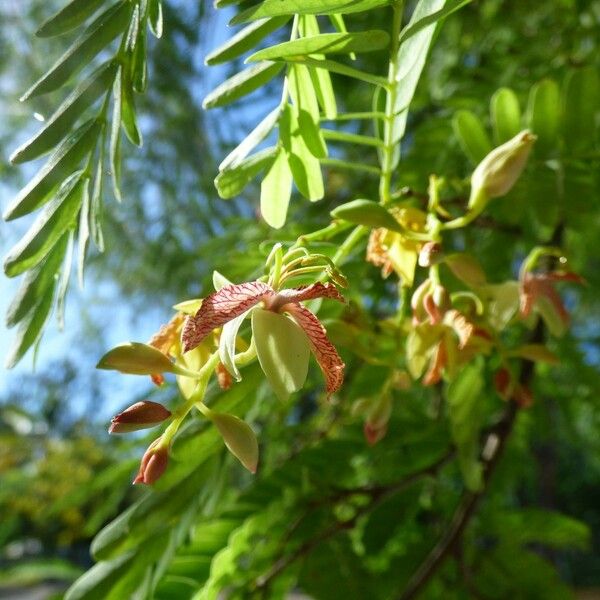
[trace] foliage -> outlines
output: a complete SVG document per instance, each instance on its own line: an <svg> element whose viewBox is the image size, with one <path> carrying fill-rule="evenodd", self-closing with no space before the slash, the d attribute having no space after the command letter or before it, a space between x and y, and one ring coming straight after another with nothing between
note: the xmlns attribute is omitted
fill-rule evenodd
<svg viewBox="0 0 600 600"><path fill-rule="evenodd" d="M255 103L246 132L215 169L214 187L221 199L246 198L268 226L251 222L249 213L197 247L164 252L164 261L180 268L181 301L170 319L146 345L136 341L107 351L97 367L149 377L175 397L157 418L148 418L148 404L134 405L113 419L141 429L166 421L144 455L135 481L153 486L98 532L90 548L96 564L73 584L65 598L153 598L282 597L295 587L316 598L479 597L566 598L577 576L575 564L593 545L585 502L557 491L556 471L567 472L574 457L598 474L594 402L598 387L591 326L599 281L588 243L597 235L599 56L592 32L600 27L598 3L563 2L530 10L512 2L459 0L379 1L215 0L240 28L206 57L226 78L204 97L203 108L221 110L235 102ZM80 282L89 238L104 250L101 228L102 182L110 170L115 198L120 199L121 129L133 144L141 145L134 100L147 86L146 29L161 37L164 11L160 0L123 0L114 4L73 0L38 32L52 37L78 27L82 33L25 98L70 86L74 89L38 134L12 155L16 162L53 152L47 162L7 208L8 220L45 207L4 263L8 276L26 275L8 313L8 324L19 326L11 367L37 342L55 301L60 315L67 290L74 239L78 240ZM71 480L55 512L76 507L86 536L96 530L125 498L124 476L131 474L131 463L108 464L75 436L59 456L88 466L81 481ZM20 483L37 494L56 457L50 444L34 482ZM201 287L181 265L203 251ZM546 65L547 41L530 32L557 31L552 65ZM101 53L108 61L80 77L88 62ZM109 500L95 505L93 494L106 489ZM108 467L90 483L90 469ZM9 489L5 502L23 502ZM309 366L312 353L323 374ZM27 512L11 503L10 514Z"/></svg>

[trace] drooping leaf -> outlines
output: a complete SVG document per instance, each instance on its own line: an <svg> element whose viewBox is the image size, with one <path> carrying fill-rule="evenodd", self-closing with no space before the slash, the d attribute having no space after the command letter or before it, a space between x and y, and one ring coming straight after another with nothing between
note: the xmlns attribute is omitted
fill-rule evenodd
<svg viewBox="0 0 600 600"><path fill-rule="evenodd" d="M203 108L208 109L222 106L231 103L263 86L276 76L282 70L282 65L266 61L252 66L240 72L228 79L207 95L203 101Z"/></svg>
<svg viewBox="0 0 600 600"><path fill-rule="evenodd" d="M219 64L231 60L252 49L262 40L271 33L284 26L289 20L290 16L283 16L258 20L248 25L233 36L229 38L220 46L211 52L206 56L205 63L209 65Z"/></svg>
<svg viewBox="0 0 600 600"><path fill-rule="evenodd" d="M221 198L228 199L235 197L245 188L247 184L261 172L272 164L277 154L277 150L274 146L259 152L220 172L215 179L215 186Z"/></svg>
<svg viewBox="0 0 600 600"><path fill-rule="evenodd" d="M118 35L124 32L128 25L132 8L130 2L122 0L100 15L86 30L82 35L56 62L47 73L40 78L22 97L22 101L32 97L38 96L58 89L76 73L82 69Z"/></svg>
<svg viewBox="0 0 600 600"><path fill-rule="evenodd" d="M600 80L596 66L592 65L579 69L571 70L568 74L565 82L564 101L564 112L563 125L564 137L568 148L574 152L580 152L590 148L594 145L596 135L595 118L600 100Z"/></svg>
<svg viewBox="0 0 600 600"><path fill-rule="evenodd" d="M10 251L4 262L4 270L7 276L14 277L36 266L41 262L67 230L75 225L75 220L81 206L86 182L81 179L79 174L75 174L64 184L56 198L50 203L38 217L24 236Z"/></svg>
<svg viewBox="0 0 600 600"><path fill-rule="evenodd" d="M109 159L111 178L113 190L116 200L122 202L122 196L120 188L121 170L121 137L122 107L123 103L122 98L122 66L120 66L113 85L113 104L110 133L109 154Z"/></svg>
<svg viewBox="0 0 600 600"><path fill-rule="evenodd" d="M252 314L252 330L258 358L262 369L274 392L280 400L284 401L294 392L300 389L306 380L310 350L307 336L298 325L284 315L261 309L255 309Z"/></svg>
<svg viewBox="0 0 600 600"><path fill-rule="evenodd" d="M285 223L291 193L293 178L286 154L283 148L279 148L276 158L263 179L261 183L261 188L260 203L261 213L266 222L273 228L278 229L282 227Z"/></svg>
<svg viewBox="0 0 600 600"><path fill-rule="evenodd" d="M271 132L277 123L281 112L281 108L279 105L265 117L239 145L226 156L219 166L219 171L223 171L232 168L237 167L255 147L259 145Z"/></svg>
<svg viewBox="0 0 600 600"><path fill-rule="evenodd" d="M47 121L43 128L32 138L19 147L10 157L11 162L16 164L32 160L46 153L56 146L68 133L77 120L101 95L109 90L116 74L117 66L112 60L103 65L93 73L74 90Z"/></svg>
<svg viewBox="0 0 600 600"><path fill-rule="evenodd" d="M163 19L162 0L148 0L148 20L150 28L156 38L161 38L163 31Z"/></svg>
<svg viewBox="0 0 600 600"><path fill-rule="evenodd" d="M121 93L121 115L123 128L127 136L132 143L137 146L142 146L142 138L137 124L136 111L133 89L133 84L127 75L127 71L123 68L122 72Z"/></svg>
<svg viewBox="0 0 600 600"><path fill-rule="evenodd" d="M233 415L225 413L219 413L212 411L210 418L221 434L226 445L229 450L242 464L247 469L252 473L256 473L259 455L258 441L251 427L244 421Z"/></svg>
<svg viewBox="0 0 600 600"><path fill-rule="evenodd" d="M4 219L8 221L22 216L29 213L46 203L62 182L77 169L81 161L93 147L103 126L97 121L93 119L86 122L72 134L68 136L52 155L36 175L8 206L4 214Z"/></svg>
<svg viewBox="0 0 600 600"><path fill-rule="evenodd" d="M77 270L79 286L83 290L84 282L85 261L90 234L90 228L89 223L91 207L90 206L90 179L86 177L83 186L81 208L79 214L78 237L78 255Z"/></svg>
<svg viewBox="0 0 600 600"><path fill-rule="evenodd" d="M404 230L401 225L389 212L387 209L376 202L363 199L358 199L337 207L330 213L332 217L348 221L359 225L363 225L374 228L382 227L394 231L403 232Z"/></svg>

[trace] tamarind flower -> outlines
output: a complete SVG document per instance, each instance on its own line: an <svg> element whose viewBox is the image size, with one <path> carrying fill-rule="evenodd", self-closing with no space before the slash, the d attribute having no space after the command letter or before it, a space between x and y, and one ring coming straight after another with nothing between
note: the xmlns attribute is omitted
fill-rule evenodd
<svg viewBox="0 0 600 600"><path fill-rule="evenodd" d="M150 485L154 483L162 476L166 469L168 463L169 455L168 447L162 444L162 438L158 437L148 448L142 458L138 472L133 482L134 485L140 483Z"/></svg>
<svg viewBox="0 0 600 600"><path fill-rule="evenodd" d="M525 319L534 311L540 314L552 334L560 338L565 332L569 323L569 315L559 295L553 285L558 282L568 282L583 283L584 279L574 273L557 271L546 273L535 273L527 272L522 275L520 282L520 314Z"/></svg>
<svg viewBox="0 0 600 600"><path fill-rule="evenodd" d="M394 270L402 280L403 286L412 287L419 252L424 243L408 238L401 233L382 228L372 230L368 243L366 259L376 266L382 266L382 277L387 278ZM392 215L406 230L421 233L426 230L426 214L418 209L394 207L388 210Z"/></svg>
<svg viewBox="0 0 600 600"><path fill-rule="evenodd" d="M317 298L327 298L344 301L334 285L319 283L277 291L262 281L252 281L247 283L226 285L204 299L196 315L187 317L181 335L184 353L192 350L198 346L213 329L223 326L220 349L223 364L236 379L240 378L231 356L235 346L235 338L244 318L251 312L253 336L259 362L277 396L284 399L303 385L307 374L309 353L313 353L324 375L329 396L342 386L344 363L328 338L324 326L314 314L300 302Z"/></svg>
<svg viewBox="0 0 600 600"><path fill-rule="evenodd" d="M148 344L157 349L167 356L172 356L172 349L179 341L179 333L185 317L184 313L177 313L169 322L161 326L158 332L152 336ZM150 376L154 384L160 387L164 382L164 376L161 374L154 374Z"/></svg>

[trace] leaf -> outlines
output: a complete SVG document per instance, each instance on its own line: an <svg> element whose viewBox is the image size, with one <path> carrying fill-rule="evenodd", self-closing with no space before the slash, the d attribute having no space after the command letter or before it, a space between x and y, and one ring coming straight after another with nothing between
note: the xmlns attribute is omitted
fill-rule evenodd
<svg viewBox="0 0 600 600"><path fill-rule="evenodd" d="M69 233L65 233L52 249L46 258L36 267L27 273L17 293L8 308L6 314L6 325L10 328L26 317L31 310L42 301L44 294L53 283L65 255Z"/></svg>
<svg viewBox="0 0 600 600"><path fill-rule="evenodd" d="M129 140L138 147L142 145L142 138L137 124L135 103L132 85L132 83L127 74L126 70L122 69L121 94L121 117L123 128Z"/></svg>
<svg viewBox="0 0 600 600"><path fill-rule="evenodd" d="M36 135L21 146L11 155L10 160L13 164L23 163L38 157L54 148L67 134L77 120L101 95L109 90L116 74L117 66L113 61L109 61L95 71L71 93L48 120L45 125Z"/></svg>
<svg viewBox="0 0 600 600"><path fill-rule="evenodd" d="M93 58L100 52L118 35L124 32L129 23L131 8L131 2L125 1L116 4L102 14L88 27L84 33L56 62L47 73L43 76L21 97L21 101L53 91L59 88L75 74L88 65Z"/></svg>
<svg viewBox="0 0 600 600"><path fill-rule="evenodd" d="M399 44L402 44L428 26L436 24L437 22L470 3L473 0L454 0L452 1L448 1L445 6L417 20L411 18L411 23L401 31L399 38Z"/></svg>
<svg viewBox="0 0 600 600"><path fill-rule="evenodd" d="M8 356L6 360L5 367L9 369L13 368L20 360L31 346L35 344L39 339L43 328L50 314L54 295L54 290L57 283L53 280L41 299L22 320L17 330L16 336Z"/></svg>
<svg viewBox="0 0 600 600"><path fill-rule="evenodd" d="M205 59L205 64L210 65L218 64L229 61L239 56L255 47L258 43L271 33L284 26L290 20L289 16L271 18L258 20L250 24L228 39L220 46L208 54Z"/></svg>
<svg viewBox="0 0 600 600"><path fill-rule="evenodd" d="M538 138L536 144L536 148L542 155L546 155L556 148L559 131L562 117L561 112L560 93L559 88L556 82L550 79L545 79L534 85L530 92L528 106L529 127Z"/></svg>
<svg viewBox="0 0 600 600"><path fill-rule="evenodd" d="M86 182L80 178L80 174L75 174L64 184L56 198L52 201L38 217L24 236L10 251L4 263L4 270L7 276L14 277L39 264L68 229L74 226L76 216L81 206Z"/></svg>
<svg viewBox="0 0 600 600"><path fill-rule="evenodd" d="M390 41L389 34L382 30L369 30L364 32L350 33L325 33L286 42L260 50L247 58L245 62L255 62L261 60L273 60L293 56L299 56L313 54L348 54L353 52L360 53L376 51L386 48Z"/></svg>
<svg viewBox="0 0 600 600"><path fill-rule="evenodd" d="M509 88L500 88L494 94L491 99L490 105L491 113L491 120L494 132L494 137L496 145L500 145L512 138L521 131L521 112L519 102L517 97L513 90Z"/></svg>
<svg viewBox="0 0 600 600"><path fill-rule="evenodd" d="M458 452L458 461L467 488L473 491L480 489L482 484L482 466L478 459L479 455L479 432L482 422L482 400L481 396L484 386L484 381L479 364L472 363L464 368L448 386L446 394L452 436L456 444Z"/></svg>
<svg viewBox="0 0 600 600"><path fill-rule="evenodd" d="M501 331L506 327L518 311L519 305L519 283L516 281L507 281L503 283L483 286L478 290L478 294L482 300L487 304L487 320L494 329Z"/></svg>
<svg viewBox="0 0 600 600"><path fill-rule="evenodd" d="M312 201L320 200L324 195L324 185L319 161L309 150L300 134L299 128L296 116L288 104L280 119L280 136L283 146L286 151L288 162L297 188L304 197Z"/></svg>
<svg viewBox="0 0 600 600"><path fill-rule="evenodd" d="M256 473L258 463L259 453L258 442L256 436L250 426L244 421L233 415L211 411L210 419L220 432L228 449L242 464L247 469L252 473Z"/></svg>
<svg viewBox="0 0 600 600"><path fill-rule="evenodd" d="M66 560L58 559L25 559L25 561L4 569L0 575L0 585L3 587L17 587L38 585L48 580L69 581L73 580L81 574L81 569Z"/></svg>
<svg viewBox="0 0 600 600"><path fill-rule="evenodd" d="M204 98L203 103L203 108L208 109L226 105L237 100L263 86L274 77L282 70L282 65L270 62L263 62L257 64L242 71L231 77L221 84Z"/></svg>
<svg viewBox="0 0 600 600"><path fill-rule="evenodd" d="M568 149L574 152L581 152L594 146L596 133L595 117L600 101L600 83L596 66L590 66L570 71L567 76L565 84L563 129L565 141Z"/></svg>
<svg viewBox="0 0 600 600"><path fill-rule="evenodd" d="M303 330L294 322L284 315L261 309L255 309L252 313L252 332L259 362L272 389L281 401L285 401L289 395L302 387L307 377L310 349L308 339Z"/></svg>
<svg viewBox="0 0 600 600"><path fill-rule="evenodd" d="M292 65L288 73L289 91L293 104L293 108L298 122L298 131L309 151L317 158L327 158L327 148L319 126L319 110L318 101L313 87L308 68L303 65Z"/></svg>
<svg viewBox="0 0 600 600"><path fill-rule="evenodd" d="M131 77L133 88L136 92L141 93L145 92L147 87L147 36L146 29L143 25L139 30L131 64Z"/></svg>
<svg viewBox="0 0 600 600"><path fill-rule="evenodd" d="M88 121L66 138L26 187L22 189L6 210L3 216L8 221L22 216L29 213L46 203L61 183L76 170L82 160L93 147L103 126L97 121L92 119Z"/></svg>
<svg viewBox="0 0 600 600"><path fill-rule="evenodd" d="M104 248L104 244L102 228L103 179L104 159L104 149L105 143L103 135L100 145L99 155L97 159L96 169L92 191L90 205L90 229L92 238L99 251L103 252Z"/></svg>
<svg viewBox="0 0 600 600"><path fill-rule="evenodd" d="M382 206L378 203L373 201L362 199L358 199L337 207L330 213L333 218L345 220L349 222L374 228L382 227L392 231L405 232L400 223Z"/></svg>
<svg viewBox="0 0 600 600"><path fill-rule="evenodd" d="M185 376L195 376L196 374L175 364L164 354L159 350L146 344L135 342L129 342L117 346L105 354L100 360L95 368L106 370L115 370L126 374L145 375L149 375L167 372Z"/></svg>
<svg viewBox="0 0 600 600"><path fill-rule="evenodd" d="M545 346L540 344L526 344L506 353L506 356L523 358L535 362L545 362L549 364L556 365L560 364L559 358Z"/></svg>
<svg viewBox="0 0 600 600"><path fill-rule="evenodd" d="M456 277L470 287L476 287L486 284L486 275L478 260L471 255L466 253L454 253L445 257L443 261L449 268Z"/></svg>
<svg viewBox="0 0 600 600"><path fill-rule="evenodd" d="M79 286L83 290L84 282L84 277L85 259L90 233L89 225L90 211L90 195L89 188L90 182L89 178L85 178L82 195L82 201L79 216L78 239L78 270L77 268Z"/></svg>
<svg viewBox="0 0 600 600"><path fill-rule="evenodd" d="M436 29L435 20L406 38L400 46L396 58L397 70L394 83L395 89L393 109L394 117L392 125L391 140L387 141L396 147L389 169L393 169L397 165L400 155L399 141L404 137L409 106L412 100L423 69L432 39ZM419 0L413 12L409 23L406 29L417 28L422 19L433 18L436 12L444 10L445 0Z"/></svg>
<svg viewBox="0 0 600 600"><path fill-rule="evenodd" d="M109 157L110 171L114 194L117 201L121 202L122 196L120 188L121 162L121 155L120 151L121 145L121 140L120 131L122 119L122 68L120 66L113 85L113 105L110 134Z"/></svg>
<svg viewBox="0 0 600 600"><path fill-rule="evenodd" d="M323 135L325 139L329 140L374 147L380 147L384 146L384 143L381 139L374 137L351 133L344 131L325 129L321 129Z"/></svg>
<svg viewBox="0 0 600 600"><path fill-rule="evenodd" d="M277 154L277 150L274 146L266 149L251 156L238 163L236 166L228 168L220 172L215 179L214 183L220 197L224 199L229 199L235 197L245 188L247 184L261 172L272 164Z"/></svg>
<svg viewBox="0 0 600 600"><path fill-rule="evenodd" d="M260 144L271 132L275 126L281 114L281 108L279 105L265 117L255 128L234 150L229 153L219 166L219 171L223 171L238 166L254 148Z"/></svg>
<svg viewBox="0 0 600 600"><path fill-rule="evenodd" d="M148 0L148 19L150 28L153 34L157 38L161 38L163 33L163 21L162 0Z"/></svg>
<svg viewBox="0 0 600 600"><path fill-rule="evenodd" d="M467 110L459 110L455 115L452 122L453 129L463 150L469 159L473 164L478 164L492 149L492 145L480 119L473 113Z"/></svg>
<svg viewBox="0 0 600 600"><path fill-rule="evenodd" d="M292 174L285 151L280 147L273 163L261 183L260 207L262 216L271 227L278 229L282 227L285 223L293 182Z"/></svg>
<svg viewBox="0 0 600 600"><path fill-rule="evenodd" d="M344 14L367 11L379 7L391 4L391 0L264 0L257 5L251 7L236 15L229 24L238 24L266 17L299 14L327 14L340 13Z"/></svg>
<svg viewBox="0 0 600 600"><path fill-rule="evenodd" d="M72 267L72 262L74 250L74 230L70 228L68 236L67 248L60 274L59 273L56 306L56 315L58 326L60 330L64 330L64 316L66 301L66 295L68 288Z"/></svg>
<svg viewBox="0 0 600 600"><path fill-rule="evenodd" d="M107 0L73 0L44 22L36 32L36 36L41 37L50 37L60 35L76 28L96 12L96 10Z"/></svg>

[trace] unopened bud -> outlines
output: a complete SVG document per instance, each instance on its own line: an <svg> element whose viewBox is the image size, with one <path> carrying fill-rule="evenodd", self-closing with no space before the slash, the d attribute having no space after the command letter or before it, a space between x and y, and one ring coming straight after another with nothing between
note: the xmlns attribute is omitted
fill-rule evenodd
<svg viewBox="0 0 600 600"><path fill-rule="evenodd" d="M366 422L363 429L364 435L367 442L370 446L374 445L382 439L386 435L387 431L387 423L382 427L378 428L373 426L367 422Z"/></svg>
<svg viewBox="0 0 600 600"><path fill-rule="evenodd" d="M157 438L149 447L146 451L141 461L140 467L133 484L143 484L150 485L156 482L163 474L166 469L168 462L168 447L160 444L162 438Z"/></svg>
<svg viewBox="0 0 600 600"><path fill-rule="evenodd" d="M217 377L218 384L221 389L226 390L230 389L232 385L232 378L229 372L226 368L223 363L220 362L217 366L215 370Z"/></svg>
<svg viewBox="0 0 600 600"><path fill-rule="evenodd" d="M424 267L429 267L435 264L439 263L442 256L442 249L441 245L437 242L426 242L423 246L419 252L418 261L419 266Z"/></svg>
<svg viewBox="0 0 600 600"><path fill-rule="evenodd" d="M142 401L136 403L117 415L111 419L111 424L108 432L112 434L126 433L152 427L162 422L171 416L171 412L162 405L158 403L150 401Z"/></svg>
<svg viewBox="0 0 600 600"><path fill-rule="evenodd" d="M469 206L470 210L476 208L476 204L485 203L488 199L502 196L508 193L523 172L536 137L530 130L524 130L508 141L490 152L478 165L472 175L471 181L472 191Z"/></svg>
<svg viewBox="0 0 600 600"><path fill-rule="evenodd" d="M511 394L512 388L513 387L511 375L507 368L502 367L496 372L494 376L494 386L496 390L502 399L508 400Z"/></svg>

